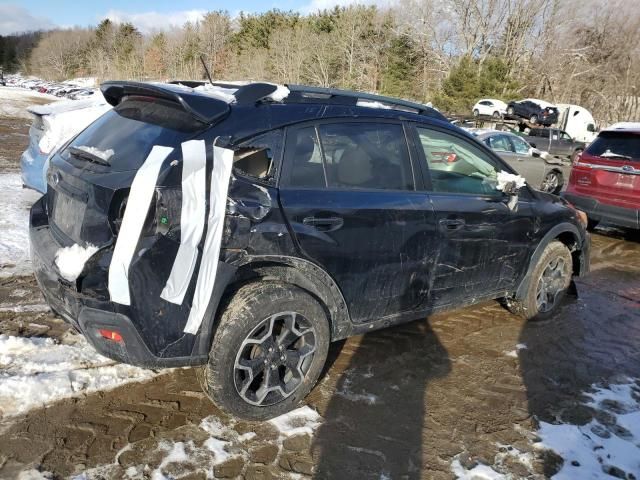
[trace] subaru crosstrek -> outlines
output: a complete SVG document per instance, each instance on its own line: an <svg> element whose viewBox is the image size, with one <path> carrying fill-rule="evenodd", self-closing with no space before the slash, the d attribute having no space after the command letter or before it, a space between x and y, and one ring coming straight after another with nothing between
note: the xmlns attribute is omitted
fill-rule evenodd
<svg viewBox="0 0 640 480"><path fill-rule="evenodd" d="M47 193L32 207L30 230L32 257L39 284L50 306L85 336L100 353L117 360L145 367L198 366L202 387L221 408L243 418L266 419L290 410L306 396L321 374L330 342L490 299L498 299L514 312L527 318L552 316L574 277L589 271L589 244L585 215L559 198L522 185L510 166L466 132L449 124L439 112L420 104L341 90L265 84L185 85L106 82L101 91L114 107L60 149L51 159Z"/></svg>

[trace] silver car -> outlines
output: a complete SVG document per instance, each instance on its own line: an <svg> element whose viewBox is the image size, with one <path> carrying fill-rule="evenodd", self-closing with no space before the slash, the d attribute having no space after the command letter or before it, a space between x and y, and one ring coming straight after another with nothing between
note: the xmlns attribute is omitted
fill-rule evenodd
<svg viewBox="0 0 640 480"><path fill-rule="evenodd" d="M477 138L493 150L520 174L525 178L528 184L545 192L557 194L562 190L564 179L562 169L563 163L553 158L544 159L540 156L540 152L534 148L522 138L512 133L499 131L476 133Z"/></svg>

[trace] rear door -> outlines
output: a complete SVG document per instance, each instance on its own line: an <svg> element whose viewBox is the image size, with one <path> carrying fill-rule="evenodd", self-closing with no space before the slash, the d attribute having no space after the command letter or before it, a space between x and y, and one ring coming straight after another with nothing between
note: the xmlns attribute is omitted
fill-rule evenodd
<svg viewBox="0 0 640 480"><path fill-rule="evenodd" d="M280 201L302 255L321 266L333 277L343 294L353 321L362 322L405 311L418 310L428 304L428 291L438 250L435 217L428 194L423 190L420 174L412 166L413 151L407 141L402 123L387 122L341 121L321 123L290 128L287 132L284 163L280 183Z"/></svg>
<svg viewBox="0 0 640 480"><path fill-rule="evenodd" d="M575 192L586 196L594 197L604 204L636 209L640 209L640 132L619 131L604 131L590 144L572 169L570 182Z"/></svg>
<svg viewBox="0 0 640 480"><path fill-rule="evenodd" d="M516 281L523 272L532 249L533 218L530 198L527 191L523 190L516 208L512 211L507 205L503 194L495 189L497 173L505 168L501 163L475 142L459 134L438 128L416 125L415 132L417 143L420 147L422 165L427 177L427 187L435 213L439 237L439 253L432 290L433 303L437 306L454 306L462 301L470 301L485 297L495 297L513 290Z"/></svg>

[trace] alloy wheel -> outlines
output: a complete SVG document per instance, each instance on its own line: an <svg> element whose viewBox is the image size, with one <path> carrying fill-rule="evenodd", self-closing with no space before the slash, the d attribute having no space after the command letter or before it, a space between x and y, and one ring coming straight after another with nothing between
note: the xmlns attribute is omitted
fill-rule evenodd
<svg viewBox="0 0 640 480"><path fill-rule="evenodd" d="M273 405L292 395L302 383L311 365L316 347L316 332L311 323L301 314L294 312L281 312L265 319L246 337L238 351L234 367L234 382L237 393L248 403L259 406Z"/></svg>
<svg viewBox="0 0 640 480"><path fill-rule="evenodd" d="M545 177L541 186L541 190L548 193L552 193L556 191L559 185L559 179L557 173L553 172L549 172Z"/></svg>
<svg viewBox="0 0 640 480"><path fill-rule="evenodd" d="M566 289L567 279L570 274L570 268L564 258L559 257L550 260L546 267L543 271L538 283L536 291L536 304L540 313L545 313L553 309L557 302L559 295Z"/></svg>

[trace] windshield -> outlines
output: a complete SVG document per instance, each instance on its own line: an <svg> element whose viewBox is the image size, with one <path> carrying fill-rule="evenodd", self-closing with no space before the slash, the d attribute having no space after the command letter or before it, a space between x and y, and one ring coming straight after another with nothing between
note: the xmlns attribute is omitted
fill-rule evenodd
<svg viewBox="0 0 640 480"><path fill-rule="evenodd" d="M133 97L124 101L94 122L75 138L61 154L64 159L72 163L97 164L118 171L134 170L140 167L153 147L157 145L175 147L194 136L197 132L204 129L205 125L196 121L188 113L172 102L146 97Z"/></svg>
<svg viewBox="0 0 640 480"><path fill-rule="evenodd" d="M598 137L589 146L586 151L587 154L607 158L616 158L640 160L640 135L634 133L617 131L605 132L600 133Z"/></svg>

